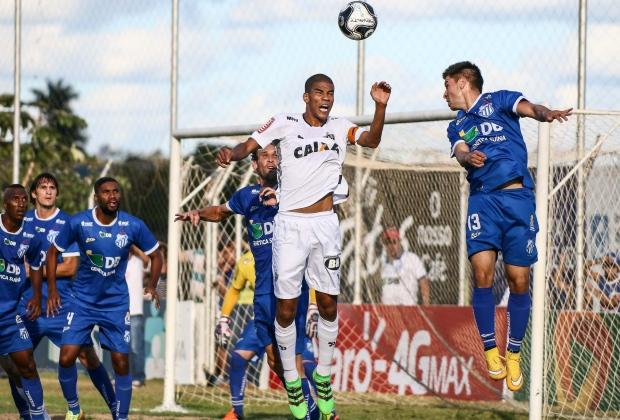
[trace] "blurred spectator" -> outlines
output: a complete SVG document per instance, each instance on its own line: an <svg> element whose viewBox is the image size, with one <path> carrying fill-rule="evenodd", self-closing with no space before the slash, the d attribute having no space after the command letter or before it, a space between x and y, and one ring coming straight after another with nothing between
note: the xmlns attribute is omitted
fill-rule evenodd
<svg viewBox="0 0 620 420"><path fill-rule="evenodd" d="M132 385L135 387L143 386L145 379L144 318L143 314L144 298L143 292L144 288L144 270L148 264L149 258L140 250L134 246L131 246L125 276L129 291L130 305L131 339L131 353L129 358L130 370L133 380Z"/></svg>
<svg viewBox="0 0 620 420"><path fill-rule="evenodd" d="M401 243L401 239L399 231L396 227L388 227L383 231L382 240L386 251L382 264L381 272L382 284L382 303L389 305L417 305L419 301L418 298L418 292L420 292L421 300L424 305L430 304L430 282L425 268L420 258L413 252L404 251Z"/></svg>
<svg viewBox="0 0 620 420"><path fill-rule="evenodd" d="M574 292L575 282L575 275L574 264L571 260L568 251L561 251L556 265L552 269L550 293L550 300L549 304L552 309L573 309L575 306L575 296Z"/></svg>
<svg viewBox="0 0 620 420"><path fill-rule="evenodd" d="M616 312L620 311L620 259L616 253L610 252L600 259L590 260L586 261L586 268L588 268L588 279L586 283L586 304L595 311L612 312ZM596 270L597 265L600 269Z"/></svg>

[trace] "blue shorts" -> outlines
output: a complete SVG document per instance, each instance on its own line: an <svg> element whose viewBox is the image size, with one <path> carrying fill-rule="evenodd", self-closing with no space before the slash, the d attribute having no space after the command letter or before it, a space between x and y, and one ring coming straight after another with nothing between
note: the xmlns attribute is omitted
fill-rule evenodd
<svg viewBox="0 0 620 420"><path fill-rule="evenodd" d="M538 224L535 212L535 196L533 190L526 188L496 190L488 193L480 193L469 196L468 213L466 224L467 250L469 257L479 252L487 250L502 251L504 262L511 265L527 267L537 262L537 251L535 243L538 230Z"/></svg>
<svg viewBox="0 0 620 420"><path fill-rule="evenodd" d="M17 314L13 317L1 320L0 321L0 355L5 355L25 350L32 349L32 343L27 329L21 317Z"/></svg>
<svg viewBox="0 0 620 420"><path fill-rule="evenodd" d="M130 341L131 337L130 328L131 324L129 310L101 311L90 309L75 305L72 311L67 314L62 336L62 345L78 345L83 346L92 344L91 337L91 333L95 325L99 326L99 337L102 348L115 352L128 354L130 351Z"/></svg>
<svg viewBox="0 0 620 420"><path fill-rule="evenodd" d="M276 309L276 298L274 294L267 294L263 295L254 295L254 320L257 336L260 344L264 347L268 345L272 345L276 346L275 329L274 325ZM304 349L306 335L305 333L306 315L308 307L308 303L309 289L305 286L305 282L303 282L302 292L298 300L297 310L297 314L295 319L297 335L296 348L296 354L302 354Z"/></svg>
<svg viewBox="0 0 620 420"><path fill-rule="evenodd" d="M248 321L242 334L238 340L235 346L235 350L242 350L254 352L256 355L252 359L252 361L256 361L261 359L263 355L265 350L265 346L261 344L258 338L257 333L255 326L254 320Z"/></svg>

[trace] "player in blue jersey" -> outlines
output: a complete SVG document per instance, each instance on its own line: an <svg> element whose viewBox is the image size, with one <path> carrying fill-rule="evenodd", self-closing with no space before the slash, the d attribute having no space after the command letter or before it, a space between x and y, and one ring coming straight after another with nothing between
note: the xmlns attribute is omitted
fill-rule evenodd
<svg viewBox="0 0 620 420"><path fill-rule="evenodd" d="M530 267L537 259L535 240L538 227L535 210L534 184L527 167L527 153L518 118L527 117L543 122L566 121L572 109L554 110L529 102L521 93L510 91L483 92L483 80L480 70L476 65L466 61L451 65L443 73L445 91L443 95L450 109L458 112L455 120L449 124L447 132L453 156L466 169L470 188L466 231L468 255L473 268L475 284L472 301L474 315L484 348L489 376L497 381L505 378L508 388L514 391L520 389L524 382L520 367L520 348L529 320L531 301L529 290ZM509 336L505 362L496 348L494 318L495 310L492 287L498 251L502 252L510 293L508 302Z"/></svg>
<svg viewBox="0 0 620 420"><path fill-rule="evenodd" d="M259 183L242 188L233 194L225 205L213 206L176 215L176 220L192 222L196 226L201 220L219 222L234 214L243 214L248 234L248 239L255 262L256 278L254 296L254 321L258 342L266 351L270 367L282 379L282 369L277 348L274 325L276 300L273 288L272 257L272 240L275 216L278 210L277 206L264 205L265 191L273 191L265 188L276 186L278 158L275 146L271 145L252 153L252 166L259 176ZM298 357L299 372L304 371L301 367L301 354L304 349L306 314L308 302L308 290L305 286L297 312L296 323L298 330L297 334L296 353ZM308 402L308 407L316 407L310 393L310 389L307 379L303 378L300 392ZM217 327L220 334L230 334L229 318L221 316ZM253 349L256 351L244 353L246 367L252 353L259 353L261 349ZM308 410L307 416L319 417L318 410ZM242 400L239 395L230 395L236 401ZM242 405L237 416L242 416ZM231 386L234 379L231 374ZM234 407L239 410L239 404Z"/></svg>
<svg viewBox="0 0 620 420"><path fill-rule="evenodd" d="M62 228L49 248L47 258L48 293L47 314L56 316L61 307L62 297L58 294L56 276L58 255L77 242L80 254L78 273L73 286L74 301L72 311L68 313L63 332L59 364L59 378L64 396L68 403L67 419L78 419L82 413L77 393L77 377L74 365L82 347L90 342L90 335L95 325L99 326L99 334L102 347L110 350L115 377L115 392L117 400L116 419L123 420L127 418L131 401L132 379L129 371L128 354L130 350L130 331L129 298L125 275L130 246L135 245L151 259L151 275L149 284L145 289L145 295L151 296L159 308L159 298L156 288L162 265L162 258L158 249L158 242L143 221L120 210L121 198L120 184L113 178L105 177L97 180L94 186L95 208L76 213Z"/></svg>
<svg viewBox="0 0 620 420"><path fill-rule="evenodd" d="M63 303L59 316L53 317L41 316L31 322L26 315L26 304L32 298L33 290L29 282L22 296L20 312L26 326L35 350L43 337L50 339L56 346L60 347L63 327L67 315L71 310L72 279L77 271L79 256L78 244L73 244L59 259L57 269L57 288ZM56 201L59 190L58 182L54 175L47 173L43 173L35 177L30 187L30 200L34 205L34 209L28 210L24 218L25 222L34 225L35 234L47 250L52 240L58 233L63 225L69 221L70 216L56 207ZM116 406L114 390L105 367L101 364L91 343L81 348L79 356L93 383L102 395L113 414ZM9 378L14 401L22 417L26 417L28 410L27 401L21 397L19 378ZM42 312L46 312L47 288L47 281L42 282Z"/></svg>
<svg viewBox="0 0 620 420"><path fill-rule="evenodd" d="M20 381L28 406L28 411L20 414L23 418L44 419L46 415L43 400L43 391L34 360L32 342L19 310L20 299L26 284L26 261L30 266L29 270L33 289L32 298L25 304L26 316L32 321L41 314L41 288L42 274L40 268L45 256L45 250L41 241L35 235L34 226L24 223L28 202L26 190L21 185L13 184L3 190L3 212L0 218L0 355L9 355L20 376Z"/></svg>

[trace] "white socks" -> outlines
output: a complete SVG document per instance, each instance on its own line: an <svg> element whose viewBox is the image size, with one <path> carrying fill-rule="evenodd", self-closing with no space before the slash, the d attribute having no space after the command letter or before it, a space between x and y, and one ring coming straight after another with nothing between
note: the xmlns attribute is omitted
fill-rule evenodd
<svg viewBox="0 0 620 420"><path fill-rule="evenodd" d="M330 376L334 351L336 347L336 341L338 334L338 317L333 321L328 321L319 316L318 325L318 364L316 370L319 375L324 376ZM276 327L276 336L277 334L277 325Z"/></svg>
<svg viewBox="0 0 620 420"><path fill-rule="evenodd" d="M278 349L282 363L284 379L288 382L296 381L299 377L296 365L295 351L296 339L296 333L295 320L287 327L282 327L276 319L274 323L275 327L275 334L278 345Z"/></svg>

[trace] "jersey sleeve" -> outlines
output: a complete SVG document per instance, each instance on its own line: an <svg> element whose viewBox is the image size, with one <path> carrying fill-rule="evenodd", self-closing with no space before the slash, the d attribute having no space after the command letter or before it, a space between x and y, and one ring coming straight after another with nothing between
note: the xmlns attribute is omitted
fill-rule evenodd
<svg viewBox="0 0 620 420"><path fill-rule="evenodd" d="M63 253L62 251L62 256L63 258L74 257L79 257L80 255L80 251L77 242L73 242Z"/></svg>
<svg viewBox="0 0 620 420"><path fill-rule="evenodd" d="M288 123L286 114L277 114L269 119L268 121L255 131L254 131L250 137L257 141L261 148L265 147L275 140L283 138L286 134Z"/></svg>
<svg viewBox="0 0 620 420"><path fill-rule="evenodd" d="M75 243L76 237L77 227L80 223L76 219L72 218L70 222L65 224L53 241L55 247L62 253L69 249L72 244Z"/></svg>
<svg viewBox="0 0 620 420"><path fill-rule="evenodd" d="M150 230L142 220L138 219L138 228L134 240L134 244L147 255L149 255L155 251L159 246L158 242Z"/></svg>
<svg viewBox="0 0 620 420"><path fill-rule="evenodd" d="M524 95L520 92L504 90L501 90L494 93L494 99L501 110L508 114L513 114L518 116L517 110L517 106L520 101L525 99Z"/></svg>
<svg viewBox="0 0 620 420"><path fill-rule="evenodd" d="M455 156L455 149L458 143L464 143L464 141L460 136L457 131L455 121L452 121L448 126L447 132L447 136L451 146L451 151L450 156L453 157ZM458 114L456 118L459 118Z"/></svg>
<svg viewBox="0 0 620 420"><path fill-rule="evenodd" d="M231 196L225 206L231 211L236 214L245 215L245 200L243 199L243 195L242 190L238 190Z"/></svg>
<svg viewBox="0 0 620 420"><path fill-rule="evenodd" d="M418 280L423 277L427 276L427 272L422 261L421 260L416 254L412 253L410 255L410 262L411 266L410 269L411 269L413 273L415 278Z"/></svg>
<svg viewBox="0 0 620 420"><path fill-rule="evenodd" d="M32 270L39 270L40 268L45 262L46 253L47 249L44 249L44 242L37 237L35 237L31 242L29 247L25 255L26 262L29 264Z"/></svg>
<svg viewBox="0 0 620 420"><path fill-rule="evenodd" d="M364 132L369 131L365 128L362 128L350 121L346 119L342 119L343 129L345 133L347 144L352 145L356 144L359 139Z"/></svg>

